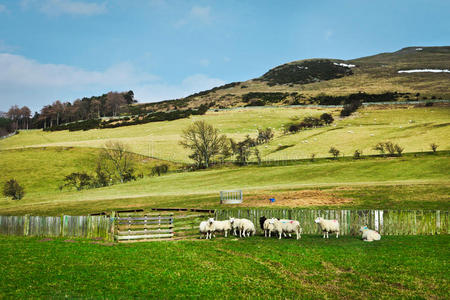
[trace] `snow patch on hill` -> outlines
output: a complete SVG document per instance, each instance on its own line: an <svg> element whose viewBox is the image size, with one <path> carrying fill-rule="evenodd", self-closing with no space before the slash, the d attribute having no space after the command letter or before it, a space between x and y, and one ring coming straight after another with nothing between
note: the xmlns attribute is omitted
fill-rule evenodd
<svg viewBox="0 0 450 300"><path fill-rule="evenodd" d="M450 70L446 69L414 69L412 70L399 70L398 73L416 73L423 72L440 73L450 73Z"/></svg>

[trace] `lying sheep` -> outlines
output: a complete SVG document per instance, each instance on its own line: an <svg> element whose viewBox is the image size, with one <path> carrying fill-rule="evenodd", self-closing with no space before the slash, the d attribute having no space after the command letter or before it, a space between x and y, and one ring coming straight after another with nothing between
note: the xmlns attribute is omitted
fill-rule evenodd
<svg viewBox="0 0 450 300"><path fill-rule="evenodd" d="M235 234L235 237L238 233L239 231L239 236L241 236L240 225L242 219L238 219L236 218L230 217L230 220L229 220L231 224L234 236Z"/></svg>
<svg viewBox="0 0 450 300"><path fill-rule="evenodd" d="M246 233L248 238L250 235L254 235L256 233L256 229L254 223L247 219L240 219L239 229L240 231L241 237L246 237Z"/></svg>
<svg viewBox="0 0 450 300"><path fill-rule="evenodd" d="M269 237L271 237L271 233L274 232L278 234L279 236L279 238L280 240L283 232L282 223L278 220L274 218L266 220L267 224L267 229Z"/></svg>
<svg viewBox="0 0 450 300"><path fill-rule="evenodd" d="M381 236L377 231L369 229L367 226L364 226L360 228L360 232L362 232L362 239L367 242L369 242L376 241L381 239Z"/></svg>
<svg viewBox="0 0 450 300"><path fill-rule="evenodd" d="M340 230L339 227L339 222L336 220L327 220L320 217L319 217L315 219L315 223L319 224L320 227L323 232L323 238L329 238L329 233L331 233L335 232L336 234L336 238L338 238Z"/></svg>
<svg viewBox="0 0 450 300"><path fill-rule="evenodd" d="M230 220L218 221L214 221L213 217L209 219L212 220L215 228L214 232L224 232L224 236L227 237L227 234L230 230L231 232L231 224Z"/></svg>
<svg viewBox="0 0 450 300"><path fill-rule="evenodd" d="M286 236L286 232L291 238L291 233L296 233L297 237L297 239L301 238L302 229L301 229L299 221L295 220L282 219L278 221L282 222L281 223L284 236Z"/></svg>
<svg viewBox="0 0 450 300"><path fill-rule="evenodd" d="M207 220L209 221L202 221L199 226L199 229L200 233L203 233L203 236L207 239L211 239L212 235L215 230L214 224L214 220L211 218Z"/></svg>

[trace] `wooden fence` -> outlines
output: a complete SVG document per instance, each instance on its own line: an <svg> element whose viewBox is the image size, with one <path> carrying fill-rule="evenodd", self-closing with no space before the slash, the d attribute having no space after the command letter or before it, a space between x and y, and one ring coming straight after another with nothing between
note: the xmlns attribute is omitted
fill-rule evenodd
<svg viewBox="0 0 450 300"><path fill-rule="evenodd" d="M92 238L96 237L103 238L107 240L112 240L111 219L105 216L29 216L0 216L0 234L7 235L32 236L61 237L79 237Z"/></svg>
<svg viewBox="0 0 450 300"><path fill-rule="evenodd" d="M360 226L366 225L370 228L378 231L383 235L418 235L449 234L449 212L436 210L329 210L296 209L216 209L215 214L216 220L224 220L230 217L251 219L254 223L260 233L259 218L263 216L267 218L273 217L287 219L294 219L299 221L304 234L321 234L320 230L317 224L314 223L315 218L320 217L327 219L336 219L340 222L341 235L358 235Z"/></svg>
<svg viewBox="0 0 450 300"><path fill-rule="evenodd" d="M180 210L141 212L119 213L114 212L110 215L92 216L0 216L0 234L5 235L59 237L67 237L102 238L106 240L124 242L137 241L191 239L199 237L198 227L200 222L212 217L218 220L226 220L230 217L247 218L254 222L260 234L259 219L262 216L299 220L304 234L321 234L318 226L314 222L315 218L319 216L328 219L335 219L339 221L342 235L359 235L359 226L366 225L378 231L383 235L418 235L449 234L449 212L436 210L324 210L302 209L270 209L232 208L206 211L198 211L186 209Z"/></svg>

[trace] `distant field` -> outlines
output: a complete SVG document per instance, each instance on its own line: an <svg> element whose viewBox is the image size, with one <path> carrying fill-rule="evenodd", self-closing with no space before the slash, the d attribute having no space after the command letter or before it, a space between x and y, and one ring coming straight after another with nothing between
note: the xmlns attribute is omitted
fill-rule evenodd
<svg viewBox="0 0 450 300"><path fill-rule="evenodd" d="M275 196L278 200L274 206L289 207L350 207L373 208L412 208L449 209L450 183L448 179L448 171L450 167L449 152L442 152L435 154L410 155L400 158L369 158L360 160L342 159L337 161L329 160L306 161L284 166L261 167L255 166L242 167L230 166L215 169L192 172L173 173L158 177L149 177L133 182L103 188L84 190L79 192L65 189L61 192L58 188L65 174L77 170L84 170L93 163L93 149L86 149L76 154L77 148L66 150L49 149L30 149L1 152L2 158L0 168L10 172L0 174L0 183L11 177L17 177L24 185L27 193L24 199L17 201L0 198L0 214L23 214L28 213L51 214L83 214L121 208L170 207L215 207L219 206L218 195L220 190L229 189L243 189L246 199L243 206L268 206L268 197ZM86 166L79 160L87 157ZM71 156L79 158L71 162Z"/></svg>
<svg viewBox="0 0 450 300"><path fill-rule="evenodd" d="M336 146L345 156L351 156L356 149L362 150L364 154L375 154L373 147L377 142L390 140L403 146L406 152L430 151L429 144L434 142L439 145L439 150L450 150L449 125L450 107L420 107L406 106L402 108L388 109L367 108L361 109L352 117L336 121L332 126L305 131L291 135L283 135L283 125L295 117L301 119L310 115L317 116L325 112L331 112L338 119L338 109L314 109L280 108L246 109L223 112L209 112L204 116L197 116L186 119L167 122L161 122L111 129L94 130L73 132L64 131L51 133L38 130L22 131L19 135L0 141L0 150L28 147L46 147L50 146L79 147L102 147L107 140L119 140L129 145L133 152L162 159L185 163L189 162L188 153L178 144L182 130L195 120L204 120L214 125L228 136L240 140L247 135L256 136L257 128L272 127L276 133L275 139L267 145L259 146L265 160L282 159L309 158L313 152L318 157L329 157L329 146Z"/></svg>
<svg viewBox="0 0 450 300"><path fill-rule="evenodd" d="M301 240L252 237L247 239L219 238L209 241L158 242L112 245L96 241L29 238L0 236L0 270L2 277L0 284L0 298L131 298L138 297L167 299L176 297L201 298L299 298L335 298L358 299L401 298L429 298L446 299L450 297L448 286L448 263L450 237L446 235L438 236L385 236L378 242L366 243L355 237L343 237L325 240L318 236L303 236Z"/></svg>

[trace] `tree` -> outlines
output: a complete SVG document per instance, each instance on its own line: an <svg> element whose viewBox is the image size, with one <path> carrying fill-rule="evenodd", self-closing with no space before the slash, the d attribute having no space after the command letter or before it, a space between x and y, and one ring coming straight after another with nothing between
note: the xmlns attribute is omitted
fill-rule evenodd
<svg viewBox="0 0 450 300"><path fill-rule="evenodd" d="M160 164L162 165L157 165L152 168L152 170L151 175L154 176L156 175L161 176L161 174L164 174L168 172L169 166L166 164Z"/></svg>
<svg viewBox="0 0 450 300"><path fill-rule="evenodd" d="M338 149L332 146L329 151L330 155L331 153L335 159L339 156L340 152Z"/></svg>
<svg viewBox="0 0 450 300"><path fill-rule="evenodd" d="M180 143L183 147L192 151L192 153L189 157L195 161L199 167L203 167L207 168L210 166L210 162L212 158L220 153L226 141L226 135L220 135L218 130L204 121L196 121L183 131Z"/></svg>
<svg viewBox="0 0 450 300"><path fill-rule="evenodd" d="M127 147L123 143L119 142L110 142L112 141L106 143L104 148L101 150L98 161L101 169L105 171L111 178L115 178L121 182L121 183L132 180L134 180L137 178L133 175L134 171L134 155L128 151Z"/></svg>
<svg viewBox="0 0 450 300"><path fill-rule="evenodd" d="M127 103L123 95L123 94L115 92L110 92L107 94L106 103L106 107L110 115L114 116L118 115L120 111L120 107L127 104Z"/></svg>
<svg viewBox="0 0 450 300"><path fill-rule="evenodd" d="M23 198L24 194L25 194L23 186L22 186L14 179L10 179L4 184L3 191L3 195L6 197L11 197L15 200L19 200Z"/></svg>
<svg viewBox="0 0 450 300"><path fill-rule="evenodd" d="M91 187L93 184L93 178L89 175L87 173L83 172L77 173L79 172L74 172L70 174L66 176L65 175L64 182L65 182L64 186L71 186L75 187L78 191L82 190L82 189Z"/></svg>
<svg viewBox="0 0 450 300"><path fill-rule="evenodd" d="M259 144L267 143L273 138L274 134L271 128L267 128L265 129L258 129L258 133L257 142Z"/></svg>
<svg viewBox="0 0 450 300"><path fill-rule="evenodd" d="M22 124L22 128L25 129L25 126L28 131L29 127L29 120L31 116L31 111L27 106L23 106L20 110L21 112ZM22 123L25 121L25 124Z"/></svg>
<svg viewBox="0 0 450 300"><path fill-rule="evenodd" d="M436 152L438 147L439 147L436 143L432 143L431 142L430 147L434 154Z"/></svg>
<svg viewBox="0 0 450 300"><path fill-rule="evenodd" d="M333 123L334 119L331 114L325 113L324 113L320 116L320 120L325 124L328 125L332 123Z"/></svg>
<svg viewBox="0 0 450 300"><path fill-rule="evenodd" d="M236 155L236 160L238 164L242 165L246 165L248 162L252 153L252 148L256 146L257 142L248 135L247 135L246 139L240 142L237 143L233 141L235 140L230 139L231 145L234 155ZM258 150L255 148L255 154L259 162L258 156L260 155Z"/></svg>

